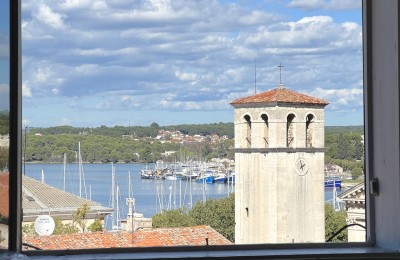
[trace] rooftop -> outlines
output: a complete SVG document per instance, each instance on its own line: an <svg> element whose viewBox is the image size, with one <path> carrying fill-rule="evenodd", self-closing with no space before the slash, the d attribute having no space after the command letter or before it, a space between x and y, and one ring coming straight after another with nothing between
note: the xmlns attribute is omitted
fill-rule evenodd
<svg viewBox="0 0 400 260"><path fill-rule="evenodd" d="M210 245L227 245L234 244L209 226L196 226L194 227L166 228L161 228L145 230L139 230L132 233L126 232L99 232L82 234L58 235L34 237L26 237L23 242L44 250L79 249L104 248L117 248L140 247L182 246L193 246Z"/></svg>
<svg viewBox="0 0 400 260"><path fill-rule="evenodd" d="M237 99L229 103L234 106L239 104L262 103L280 103L301 104L308 104L325 106L329 104L326 100L317 98L294 91L286 88L282 86L265 92Z"/></svg>
<svg viewBox="0 0 400 260"><path fill-rule="evenodd" d="M365 197L364 199L365 191L365 186L364 182L362 182L345 191L338 195L338 198L344 201L355 202L362 203L360 204L365 204Z"/></svg>
<svg viewBox="0 0 400 260"><path fill-rule="evenodd" d="M4 173L0 173L0 199L1 197L0 204L0 215L4 217L8 218L9 214L9 176L8 172L2 172Z"/></svg>
<svg viewBox="0 0 400 260"><path fill-rule="evenodd" d="M50 214L48 213L57 214L63 214L71 215L70 212L75 212L77 208L81 207L82 205L87 204L90 208L89 213L98 214L107 214L113 211L111 208L103 207L100 203L86 199L80 197L65 191L56 188L26 176L22 176L22 206L24 210L24 219L27 217L33 217L43 213ZM0 173L0 195L4 198L8 198L8 193L9 173ZM0 204L0 214L3 216L8 217L8 199L4 199Z"/></svg>

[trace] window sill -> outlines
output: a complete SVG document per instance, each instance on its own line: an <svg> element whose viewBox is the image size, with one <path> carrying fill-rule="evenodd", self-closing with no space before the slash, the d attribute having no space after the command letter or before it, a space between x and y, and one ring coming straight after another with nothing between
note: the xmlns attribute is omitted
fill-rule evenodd
<svg viewBox="0 0 400 260"><path fill-rule="evenodd" d="M364 244L356 246L351 243L345 245L335 244L328 248L326 244L318 244L311 248L313 244L307 245L299 245L293 248L287 245L282 245L282 248L260 249L257 248L247 249L240 248L236 249L219 249L218 247L207 250L204 248L200 251L198 247L194 248L159 248L121 249L82 250L72 251L34 251L24 252L29 259L53 259L58 257L64 259L146 259L367 259L400 259L400 253L373 247L369 247ZM0 254L0 259L13 259L20 258L22 255L6 253L7 254Z"/></svg>

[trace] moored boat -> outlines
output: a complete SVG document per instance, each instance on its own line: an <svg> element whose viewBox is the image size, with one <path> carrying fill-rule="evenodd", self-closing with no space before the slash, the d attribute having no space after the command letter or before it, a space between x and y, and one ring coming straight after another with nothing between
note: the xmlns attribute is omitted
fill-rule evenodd
<svg viewBox="0 0 400 260"><path fill-rule="evenodd" d="M140 174L142 179L150 179L154 178L154 174L152 169L148 168L148 166L145 167L145 168L141 170Z"/></svg>
<svg viewBox="0 0 400 260"><path fill-rule="evenodd" d="M324 183L324 187L328 188L331 187L341 188L342 180L338 178L328 178L326 179L325 179Z"/></svg>
<svg viewBox="0 0 400 260"><path fill-rule="evenodd" d="M204 174L204 175L199 177L196 179L196 183L205 183L210 184L214 183L214 176L210 174Z"/></svg>
<svg viewBox="0 0 400 260"><path fill-rule="evenodd" d="M214 182L217 183L221 183L223 184L227 182L227 178L225 174L224 173L221 173L217 174L214 178Z"/></svg>
<svg viewBox="0 0 400 260"><path fill-rule="evenodd" d="M235 173L233 172L231 173L229 173L227 179L227 183L235 183Z"/></svg>

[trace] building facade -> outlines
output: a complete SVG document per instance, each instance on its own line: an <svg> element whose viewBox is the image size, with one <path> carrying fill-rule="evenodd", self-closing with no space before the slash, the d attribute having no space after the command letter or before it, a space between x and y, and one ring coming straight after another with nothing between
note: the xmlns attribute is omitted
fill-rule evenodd
<svg viewBox="0 0 400 260"><path fill-rule="evenodd" d="M230 104L234 106L235 143L235 170L236 174L235 187L235 244L324 242L324 108L328 103L327 101L302 94L288 89L281 85L275 89L251 96L235 100Z"/></svg>
<svg viewBox="0 0 400 260"><path fill-rule="evenodd" d="M365 226L366 228L365 209L365 186L364 182L363 182L356 185L344 192L337 197L344 202L345 202L346 206L347 219L346 220L347 224L358 224L348 227L348 242L366 242L366 231Z"/></svg>

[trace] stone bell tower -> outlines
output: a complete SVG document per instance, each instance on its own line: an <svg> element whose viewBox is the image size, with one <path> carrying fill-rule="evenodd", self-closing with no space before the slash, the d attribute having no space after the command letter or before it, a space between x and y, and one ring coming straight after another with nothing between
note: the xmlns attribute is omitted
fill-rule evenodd
<svg viewBox="0 0 400 260"><path fill-rule="evenodd" d="M284 87L280 84L277 88L258 94L234 100L230 103L234 108L235 146L235 170L236 174L235 193L235 244L324 242L325 235L324 214L324 107L329 103L324 100L299 93Z"/></svg>

